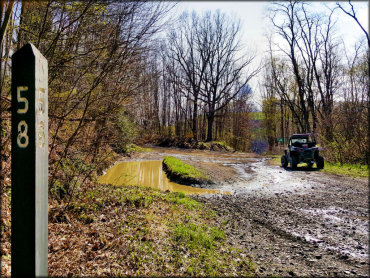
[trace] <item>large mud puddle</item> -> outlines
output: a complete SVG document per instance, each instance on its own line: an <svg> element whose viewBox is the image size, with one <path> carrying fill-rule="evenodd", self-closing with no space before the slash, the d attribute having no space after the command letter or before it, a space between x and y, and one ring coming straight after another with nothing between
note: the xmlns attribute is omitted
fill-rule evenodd
<svg viewBox="0 0 370 278"><path fill-rule="evenodd" d="M102 176L98 180L100 183L117 185L139 185L147 187L152 187L164 191L179 192L183 192L186 194L207 194L224 193L219 190L197 188L178 184L170 181L162 169L162 160L155 160L153 161L143 161L121 162L116 164L112 167Z"/></svg>

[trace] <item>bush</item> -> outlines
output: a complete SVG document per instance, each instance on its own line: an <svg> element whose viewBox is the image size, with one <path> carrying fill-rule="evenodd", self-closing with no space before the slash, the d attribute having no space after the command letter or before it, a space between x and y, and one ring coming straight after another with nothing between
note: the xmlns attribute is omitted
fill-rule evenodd
<svg viewBox="0 0 370 278"><path fill-rule="evenodd" d="M128 114L123 110L122 109L118 115L116 124L117 124L119 130L118 141L118 151L125 152L127 152L127 146L133 142L137 136L138 135L138 131L134 122L130 118Z"/></svg>

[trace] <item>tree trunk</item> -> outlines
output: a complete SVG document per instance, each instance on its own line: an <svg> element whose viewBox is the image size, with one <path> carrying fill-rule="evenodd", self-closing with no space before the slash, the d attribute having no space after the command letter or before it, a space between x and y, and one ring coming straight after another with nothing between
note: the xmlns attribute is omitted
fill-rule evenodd
<svg viewBox="0 0 370 278"><path fill-rule="evenodd" d="M283 146L285 142L284 123L284 112L283 108L284 109L283 101L281 98L280 103L280 132L281 134L280 135L283 141L282 144Z"/></svg>
<svg viewBox="0 0 370 278"><path fill-rule="evenodd" d="M192 126L193 139L194 138L196 140L198 139L197 132L197 122L198 106L198 96L195 96L194 100L193 109Z"/></svg>
<svg viewBox="0 0 370 278"><path fill-rule="evenodd" d="M212 112L208 114L207 118L208 124L207 137L206 141L208 142L213 140L213 135L212 137L213 130L214 114L214 112Z"/></svg>

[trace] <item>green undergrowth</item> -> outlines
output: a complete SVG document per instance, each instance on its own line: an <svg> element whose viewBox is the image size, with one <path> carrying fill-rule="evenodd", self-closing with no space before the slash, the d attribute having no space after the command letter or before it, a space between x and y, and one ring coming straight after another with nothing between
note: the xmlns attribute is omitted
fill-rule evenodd
<svg viewBox="0 0 370 278"><path fill-rule="evenodd" d="M185 163L179 159L169 156L165 156L163 160L163 167L169 178L178 182L187 184L196 183L203 183L211 181L208 176L207 176L201 171L197 169L191 165Z"/></svg>
<svg viewBox="0 0 370 278"><path fill-rule="evenodd" d="M328 173L344 175L356 177L368 177L369 175L369 170L367 165L353 164L346 164L340 165L340 163L335 163L325 162L325 166L323 170L323 171Z"/></svg>
<svg viewBox="0 0 370 278"><path fill-rule="evenodd" d="M369 170L367 165L353 164L346 164L334 163L326 161L325 160L325 164L324 169L319 170L326 173L328 173L340 175L356 177L368 177L369 175ZM273 157L269 162L270 165L280 165L281 163L281 155L274 155L268 157ZM307 167L307 163L302 163L297 166L298 168L303 167ZM314 164L313 168L316 168L316 165Z"/></svg>
<svg viewBox="0 0 370 278"><path fill-rule="evenodd" d="M211 141L209 142L199 142L199 146L198 147L199 149L203 149L219 151L229 151L234 149L230 146L224 141Z"/></svg>
<svg viewBox="0 0 370 278"><path fill-rule="evenodd" d="M264 120L265 118L265 116L263 112L251 112L251 118L254 120Z"/></svg>
<svg viewBox="0 0 370 278"><path fill-rule="evenodd" d="M268 157L273 159L269 159L268 162L269 165L280 165L281 163L281 155L265 155Z"/></svg>
<svg viewBox="0 0 370 278"><path fill-rule="evenodd" d="M234 248L226 244L227 237L221 227L216 220L216 213L190 197L181 192L177 193L169 193L146 187L132 186L95 185L79 195L77 199L69 204L65 212L67 216L61 218L60 213L55 212L50 215L52 237L50 245L49 274L54 276L60 273L53 268L54 257L62 266L64 261L72 261L77 263L71 265L66 275L75 275L88 276L105 275L176 276L180 275L211 276L253 276L255 269L249 258L241 255L246 252ZM94 258L94 268L89 267L89 257ZM69 219L69 227L66 231L63 219ZM61 250L58 246L68 237L68 246L65 242ZM109 272L104 272L106 265L110 265ZM74 252L74 250L86 250L83 252ZM67 234L69 230L78 231ZM60 224L58 220L62 219Z"/></svg>
<svg viewBox="0 0 370 278"><path fill-rule="evenodd" d="M146 148L140 147L134 144L130 144L126 146L124 150L125 153L131 153L138 152L136 153L145 152L150 152L153 150L150 148Z"/></svg>

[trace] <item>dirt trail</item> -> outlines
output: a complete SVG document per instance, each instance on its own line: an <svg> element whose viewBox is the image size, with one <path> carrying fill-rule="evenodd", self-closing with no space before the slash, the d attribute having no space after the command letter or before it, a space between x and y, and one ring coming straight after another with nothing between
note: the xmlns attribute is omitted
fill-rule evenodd
<svg viewBox="0 0 370 278"><path fill-rule="evenodd" d="M229 237L230 244L238 246L253 258L261 275L298 276L369 276L369 209L368 205L369 191L368 179L342 177L323 173L314 169L286 170L278 166L267 165L267 159L248 154L192 151L188 152L174 149L156 148L153 153L142 155L141 159L158 159L166 155L173 155L202 169L209 174L215 182L210 188L231 191L232 195L213 195L197 196L198 200L208 204L218 212L220 222L224 225Z"/></svg>

